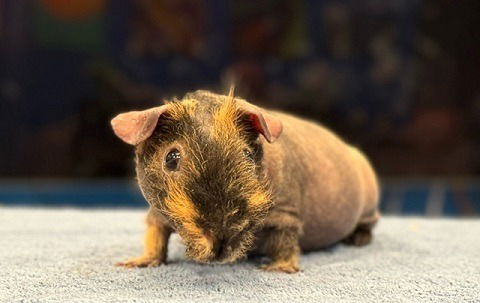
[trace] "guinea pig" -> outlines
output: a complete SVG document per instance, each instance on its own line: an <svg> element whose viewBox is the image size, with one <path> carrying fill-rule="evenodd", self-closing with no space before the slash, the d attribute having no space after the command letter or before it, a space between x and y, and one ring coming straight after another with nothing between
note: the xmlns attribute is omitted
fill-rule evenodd
<svg viewBox="0 0 480 303"><path fill-rule="evenodd" d="M178 232L185 244L187 257L200 262L232 262L251 253L267 255L270 262L261 266L263 270L293 273L299 271L299 258L301 251L312 251L340 242L360 246L368 244L372 238L372 229L379 218L379 187L375 173L365 156L359 151L319 124L280 112L267 110L235 97L232 88L228 96L201 90L186 94L182 100L174 100L150 109L119 114L111 122L115 134L127 143L135 146L136 173L139 186L150 207L147 216L143 255L117 264L126 267L157 266L166 262L168 238L172 232Z"/></svg>

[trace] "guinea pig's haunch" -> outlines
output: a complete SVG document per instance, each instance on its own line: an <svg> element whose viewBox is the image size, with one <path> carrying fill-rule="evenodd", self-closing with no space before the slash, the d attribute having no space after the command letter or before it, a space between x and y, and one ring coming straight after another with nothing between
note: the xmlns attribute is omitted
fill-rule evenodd
<svg viewBox="0 0 480 303"><path fill-rule="evenodd" d="M227 97L206 91L198 91L188 94L181 100L175 100L151 109L120 114L111 121L115 134L125 142L135 146L136 173L140 188L150 207L146 220L147 228L143 255L117 264L126 267L157 266L166 262L168 238L172 232L178 232L185 243L187 257L200 262L232 262L250 253L266 254L272 261L260 268L265 270L292 273L299 271L299 256L301 251L316 250L339 241L358 246L368 244L372 238L372 229L379 218L378 204L379 190L375 173L363 154L320 125L287 114L262 109L234 96L232 89Z"/></svg>

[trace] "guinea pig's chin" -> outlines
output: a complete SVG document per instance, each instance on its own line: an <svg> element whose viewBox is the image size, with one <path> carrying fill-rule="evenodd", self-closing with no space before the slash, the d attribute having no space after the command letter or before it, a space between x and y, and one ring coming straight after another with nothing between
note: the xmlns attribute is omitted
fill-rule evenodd
<svg viewBox="0 0 480 303"><path fill-rule="evenodd" d="M245 254L244 253L240 254L236 254L232 254L227 256L217 257L212 257L207 259L201 258L197 258L193 257L192 259L197 262L201 263L218 264L225 264L232 263L245 256Z"/></svg>
<svg viewBox="0 0 480 303"><path fill-rule="evenodd" d="M186 250L186 256L191 259L197 262L202 263L214 263L223 264L232 263L246 256L246 250L242 246L235 249L230 249L232 248L227 249L219 255L215 255L214 251L208 251L208 252L200 250L195 249L195 245L187 245Z"/></svg>
<svg viewBox="0 0 480 303"><path fill-rule="evenodd" d="M217 260L213 261L222 264L232 263L246 256L246 253L241 251L237 252L239 253L232 252L229 256L225 256L224 258Z"/></svg>
<svg viewBox="0 0 480 303"><path fill-rule="evenodd" d="M190 248L187 245L187 249L186 253L187 257L197 262L202 263L216 263L223 264L230 263L234 262L245 255L245 253L241 251L231 251L227 254L225 254L221 256L217 256L212 252L208 255L204 253L195 251L194 249Z"/></svg>

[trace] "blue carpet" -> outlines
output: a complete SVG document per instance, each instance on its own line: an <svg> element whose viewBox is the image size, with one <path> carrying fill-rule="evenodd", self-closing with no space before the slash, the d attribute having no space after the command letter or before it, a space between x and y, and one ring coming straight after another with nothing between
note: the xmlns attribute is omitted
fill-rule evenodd
<svg viewBox="0 0 480 303"><path fill-rule="evenodd" d="M99 181L8 181L0 182L0 205L46 206L105 207L146 207L146 203L134 182L122 180L103 180ZM449 182L427 181L406 181L398 180L383 183L381 209L384 214L396 214L438 216L474 216L480 214L480 181Z"/></svg>

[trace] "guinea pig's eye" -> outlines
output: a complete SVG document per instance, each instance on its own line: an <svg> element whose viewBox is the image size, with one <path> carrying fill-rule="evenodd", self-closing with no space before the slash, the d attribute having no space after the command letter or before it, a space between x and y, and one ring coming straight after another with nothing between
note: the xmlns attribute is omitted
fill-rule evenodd
<svg viewBox="0 0 480 303"><path fill-rule="evenodd" d="M165 162L165 167L169 170L173 171L177 169L181 157L180 153L177 149L173 149L166 155Z"/></svg>
<svg viewBox="0 0 480 303"><path fill-rule="evenodd" d="M254 160L254 156L252 152L248 149L244 149L244 152L243 150L245 157L249 158L248 159L253 161Z"/></svg>

